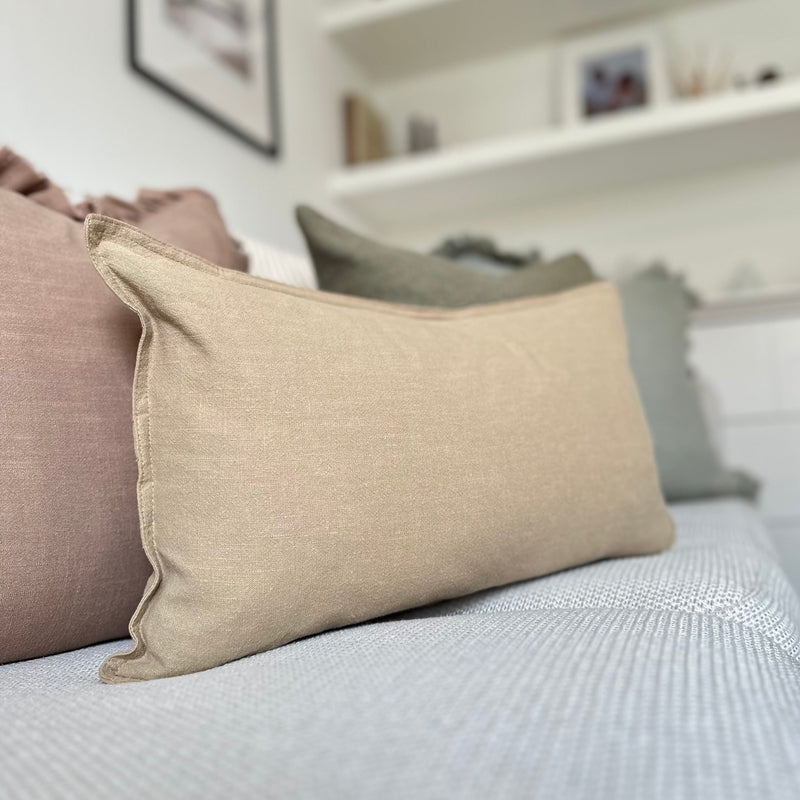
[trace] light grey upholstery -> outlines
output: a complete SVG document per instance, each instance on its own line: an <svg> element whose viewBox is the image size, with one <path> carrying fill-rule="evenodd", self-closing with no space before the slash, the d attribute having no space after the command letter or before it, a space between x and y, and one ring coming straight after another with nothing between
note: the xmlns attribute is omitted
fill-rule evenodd
<svg viewBox="0 0 800 800"><path fill-rule="evenodd" d="M4 798L317 798L321 800L419 798L560 798L735 799L800 797L800 610L754 510L739 500L726 500L673 507L679 529L677 547L661 556L610 561L308 639L204 673L143 684L105 686L97 678L97 667L118 643L0 668L0 796Z"/></svg>

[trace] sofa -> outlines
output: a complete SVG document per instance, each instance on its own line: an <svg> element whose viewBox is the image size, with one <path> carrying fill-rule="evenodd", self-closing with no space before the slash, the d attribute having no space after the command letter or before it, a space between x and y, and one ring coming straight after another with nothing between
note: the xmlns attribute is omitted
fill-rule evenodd
<svg viewBox="0 0 800 800"><path fill-rule="evenodd" d="M139 260L151 246L167 258L247 291L276 292L281 307L316 309L313 286L334 292L343 272L367 301L328 296L328 323L355 327L352 309L393 315L380 292L413 293L418 305L469 305L481 296L481 277L453 285L452 266L368 242L301 210L315 265L258 242L234 242L207 193L143 192L134 204L96 197L79 206L7 149L0 153L0 202L6 216L4 264L9 282L0 361L4 368L0 543L0 798L314 798L422 798L791 798L800 796L800 601L784 575L755 502L756 482L725 467L711 446L685 362L686 291L661 268L620 287L643 412L626 358L616 360L627 387L605 387L636 406L635 458L627 464L640 489L598 475L557 446L560 467L581 467L585 482L554 481L549 495L477 504L483 523L447 552L458 560L477 536L482 559L508 544L512 521L534 545L555 512L567 524L547 533L542 559L568 535L581 539L578 558L509 582L513 570L465 591L440 590L438 603L396 602L390 615L337 610L339 622L303 629L267 645L228 650L190 668L165 669L112 684L102 668L134 645L124 631L143 637L137 618L165 571L153 542L139 539L130 407L138 322L100 283L79 240L84 216L101 211L86 224L89 252L99 249L104 228L117 232L109 247L133 247ZM546 308L557 307L564 277L593 284L572 297L610 297L579 255L548 265ZM234 635L230 621L201 620L199 609L178 592L184 626L196 626L205 641ZM492 288L516 316L538 308L512 299L545 274L527 272ZM258 632L275 625L276 611L268 604L230 618ZM472 324L469 335L497 376L506 345L492 351ZM504 475L467 471L470 486L502 491ZM189 325L186 335L213 374L213 346ZM458 564L440 564L437 572L483 571L468 551ZM658 517L662 537L645 544L636 527ZM203 290L199 317L223 307L222 295ZM579 449L588 430L569 418L563 428ZM138 439L140 510L149 454ZM625 528L627 539L599 556L592 542L618 538ZM383 349L412 349L397 326ZM488 469L503 469L504 449L489 437L494 459ZM377 596L393 578L386 564L373 585ZM195 580L173 550L178 582ZM589 522L570 532L570 508ZM303 615L303 597L293 597L289 617ZM160 242L161 238L203 254L207 261ZM247 590L257 597L268 592L251 576ZM38 252L37 230L57 242ZM184 511L161 508L175 519L195 513L188 502ZM227 457L224 451L209 468L215 480ZM392 263L391 287L375 267ZM293 576L295 584L314 587L314 575ZM169 316L170 332L184 333L179 316ZM268 285L241 273L245 268L274 281ZM437 300L436 271L450 301ZM639 514L644 489L654 514ZM440 313L417 308L411 314L425 320ZM584 513L592 490L598 517ZM173 309L182 294L160 292ZM388 561L403 553L385 540ZM675 407L687 422L675 433ZM392 446L401 439L401 426L391 427ZM617 306L617 337L626 340ZM288 480L284 498L299 495ZM265 570L275 584L287 576ZM134 420L142 412L134 390ZM216 547L238 547L218 537ZM403 521L402 501L392 511Z"/></svg>
<svg viewBox="0 0 800 800"><path fill-rule="evenodd" d="M671 506L677 525L676 547L662 555L610 560L309 638L202 673L137 684L105 686L96 678L100 662L121 645L117 642L0 667L0 769L4 798L184 797L189 798L598 798L794 798L800 793L800 603L782 572L756 509L744 500L716 500Z"/></svg>

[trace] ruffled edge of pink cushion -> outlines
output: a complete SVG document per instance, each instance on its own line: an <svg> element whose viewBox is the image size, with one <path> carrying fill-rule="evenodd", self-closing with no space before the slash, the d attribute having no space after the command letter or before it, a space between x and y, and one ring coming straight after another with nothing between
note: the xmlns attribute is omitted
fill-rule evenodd
<svg viewBox="0 0 800 800"><path fill-rule="evenodd" d="M0 150L0 188L12 191L24 196L42 206L81 222L91 213L101 214L138 226L146 216L182 199L189 192L197 192L203 190L187 189L165 190L141 189L133 203L111 195L91 196L77 204L72 204L63 189L54 183L43 173L35 169L31 163L4 145ZM244 272L248 271L248 259L239 241L229 235L232 252L229 267ZM201 192L209 197L213 200L207 192Z"/></svg>
<svg viewBox="0 0 800 800"><path fill-rule="evenodd" d="M17 193L27 197L38 204L54 211L77 219L76 212L63 189L55 184L45 175L34 168L28 161L17 154L5 145L0 150L0 187Z"/></svg>
<svg viewBox="0 0 800 800"><path fill-rule="evenodd" d="M75 206L75 211L81 220L92 213L100 214L133 224L141 220L143 215L156 212L163 207L181 199L187 190L163 190L141 189L134 202L126 201L113 195L91 196Z"/></svg>

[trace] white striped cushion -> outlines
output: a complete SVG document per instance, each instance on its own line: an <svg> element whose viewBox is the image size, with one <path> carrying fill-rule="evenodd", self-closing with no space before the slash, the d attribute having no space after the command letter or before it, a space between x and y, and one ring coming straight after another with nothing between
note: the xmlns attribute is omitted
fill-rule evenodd
<svg viewBox="0 0 800 800"><path fill-rule="evenodd" d="M301 288L317 289L318 285L315 271L309 258L282 250L263 242L245 237L239 237L242 246L249 259L249 273L263 278Z"/></svg>

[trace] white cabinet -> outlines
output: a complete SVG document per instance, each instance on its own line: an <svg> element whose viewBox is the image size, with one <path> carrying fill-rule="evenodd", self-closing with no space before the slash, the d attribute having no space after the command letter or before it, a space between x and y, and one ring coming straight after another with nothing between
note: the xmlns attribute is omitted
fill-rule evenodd
<svg viewBox="0 0 800 800"><path fill-rule="evenodd" d="M750 414L772 413L778 406L778 387L775 351L771 327L767 325L729 325L695 328L690 361L695 364L704 380L711 384L717 392L721 413L727 418Z"/></svg>
<svg viewBox="0 0 800 800"><path fill-rule="evenodd" d="M800 593L800 547L798 543L800 539L800 526L790 521L774 521L769 524L769 530L783 567L791 580L796 590Z"/></svg>
<svg viewBox="0 0 800 800"><path fill-rule="evenodd" d="M781 409L788 412L800 412L800 318L776 323L775 331L777 368Z"/></svg>
<svg viewBox="0 0 800 800"><path fill-rule="evenodd" d="M727 463L745 468L757 475L762 481L761 505L766 515L773 519L783 519L800 518L800 418L796 421L767 420L763 422L734 424L729 422L723 425L724 455Z"/></svg>
<svg viewBox="0 0 800 800"><path fill-rule="evenodd" d="M691 362L716 396L722 417L717 426L722 435L723 454L727 465L746 468L762 480L763 485L760 503L785 567L796 587L800 591L800 303L781 302L773 307L763 301L752 304L741 303L725 308L712 306L697 313L692 332Z"/></svg>

